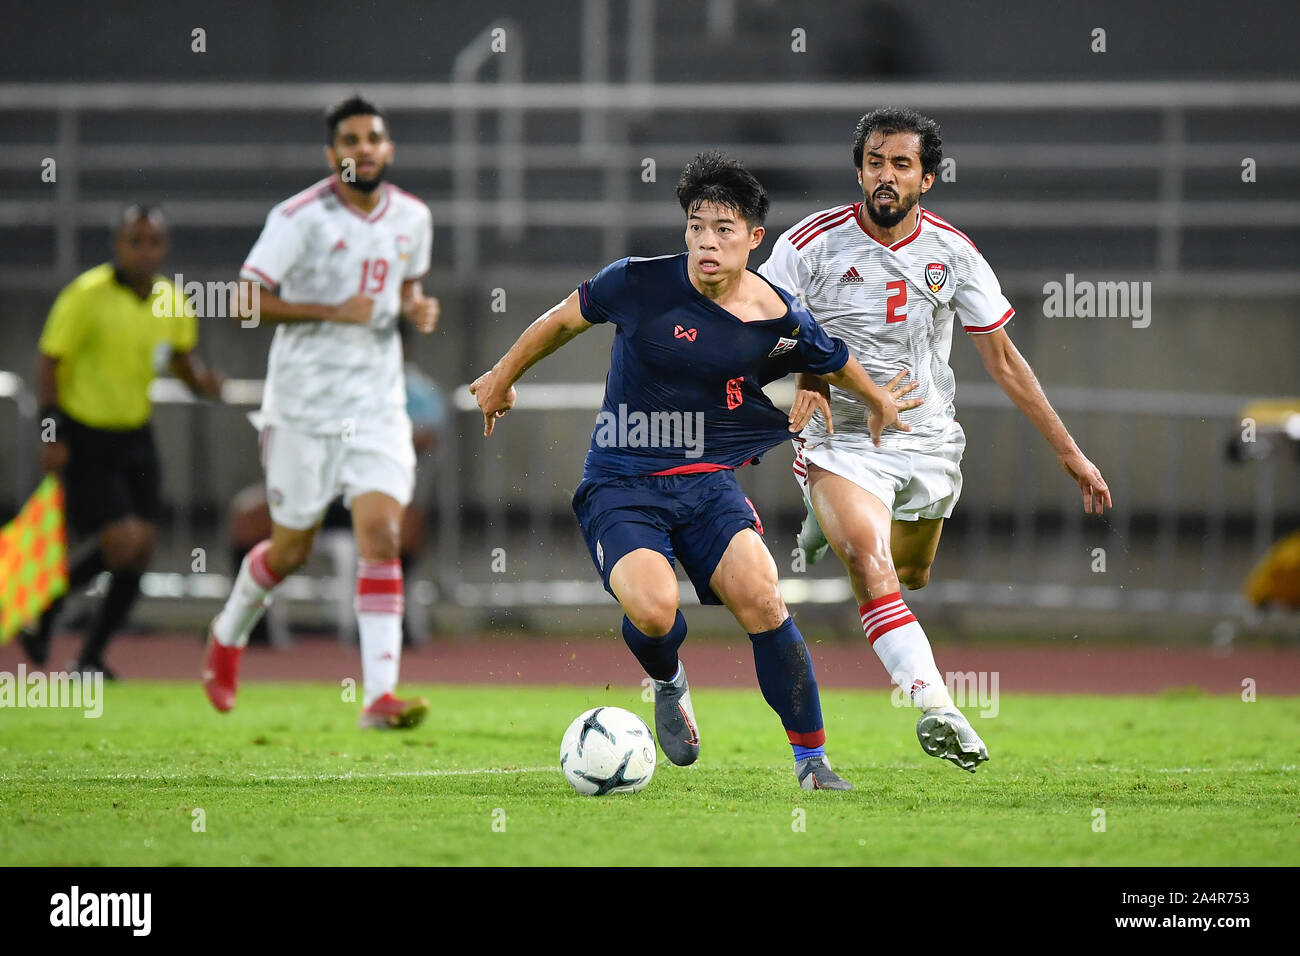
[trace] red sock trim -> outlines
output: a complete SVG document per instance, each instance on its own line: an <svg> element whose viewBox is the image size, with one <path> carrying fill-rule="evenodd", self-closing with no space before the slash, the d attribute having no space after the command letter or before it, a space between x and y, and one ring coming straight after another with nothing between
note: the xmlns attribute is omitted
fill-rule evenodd
<svg viewBox="0 0 1300 956"><path fill-rule="evenodd" d="M883 635L897 628L910 623L916 623L916 619L901 598L901 591L872 600L860 606L861 622L865 635L871 645Z"/></svg>
<svg viewBox="0 0 1300 956"><path fill-rule="evenodd" d="M358 564L358 572L354 608L359 613L383 613L402 614L404 610L404 584L400 560L382 561L361 559Z"/></svg>
<svg viewBox="0 0 1300 956"><path fill-rule="evenodd" d="M901 599L901 591L898 591L872 599L865 603L859 606L859 610L860 616L869 613L867 612L888 603Z"/></svg>
<svg viewBox="0 0 1300 956"><path fill-rule="evenodd" d="M271 590L281 582L283 578L275 574L267 563L266 556L270 548L270 540L259 541L250 551L248 557L249 572L254 581L265 590Z"/></svg>
<svg viewBox="0 0 1300 956"><path fill-rule="evenodd" d="M810 732L800 732L786 729L787 735L790 743L809 748L814 748L824 746L826 738L825 729L820 729Z"/></svg>

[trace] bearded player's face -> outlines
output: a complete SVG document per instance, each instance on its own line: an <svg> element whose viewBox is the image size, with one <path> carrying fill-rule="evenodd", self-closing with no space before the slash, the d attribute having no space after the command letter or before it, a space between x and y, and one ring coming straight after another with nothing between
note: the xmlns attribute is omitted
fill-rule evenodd
<svg viewBox="0 0 1300 956"><path fill-rule="evenodd" d="M919 134L902 132L885 135L872 130L864 144L862 167L858 172L858 179L863 192L865 208L871 221L882 228L891 228L903 220L919 202L920 196L930 188L934 178L934 173L923 173L920 153L921 145Z"/></svg>
<svg viewBox="0 0 1300 956"><path fill-rule="evenodd" d="M383 118L373 115L357 115L342 120L337 125L332 145L326 148L327 160L342 182L363 192L371 192L382 182L387 165L392 161L394 149Z"/></svg>

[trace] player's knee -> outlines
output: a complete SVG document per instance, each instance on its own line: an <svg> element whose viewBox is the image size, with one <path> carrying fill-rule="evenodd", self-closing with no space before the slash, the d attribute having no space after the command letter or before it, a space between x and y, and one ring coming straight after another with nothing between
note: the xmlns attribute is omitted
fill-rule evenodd
<svg viewBox="0 0 1300 956"><path fill-rule="evenodd" d="M358 543L363 555L372 560L397 560L400 555L401 534L400 521L385 516L367 520L357 528Z"/></svg>
<svg viewBox="0 0 1300 956"><path fill-rule="evenodd" d="M926 566L901 566L896 569L899 581L904 587L910 590L916 590L924 587L928 584L930 577L930 568Z"/></svg>
<svg viewBox="0 0 1300 956"><path fill-rule="evenodd" d="M641 595L624 609L628 618L641 633L652 638L665 636L670 632L675 624L678 610L678 600L675 591L669 595L666 591L655 595Z"/></svg>
<svg viewBox="0 0 1300 956"><path fill-rule="evenodd" d="M779 627L790 614L779 591L779 587L774 583L770 589L765 589L752 600L748 615L751 619L749 630L752 634L773 630Z"/></svg>

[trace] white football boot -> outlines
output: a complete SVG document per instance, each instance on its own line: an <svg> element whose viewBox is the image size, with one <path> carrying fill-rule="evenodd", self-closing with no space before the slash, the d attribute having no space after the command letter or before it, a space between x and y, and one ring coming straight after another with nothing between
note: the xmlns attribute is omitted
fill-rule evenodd
<svg viewBox="0 0 1300 956"><path fill-rule="evenodd" d="M950 761L962 769L974 774L979 764L989 759L987 747L962 713L953 706L928 710L918 721L916 730L919 742L927 754Z"/></svg>

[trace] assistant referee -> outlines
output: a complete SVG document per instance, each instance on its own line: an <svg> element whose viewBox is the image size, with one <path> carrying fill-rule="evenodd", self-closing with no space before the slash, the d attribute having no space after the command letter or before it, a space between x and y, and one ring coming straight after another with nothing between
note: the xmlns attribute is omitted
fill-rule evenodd
<svg viewBox="0 0 1300 956"><path fill-rule="evenodd" d="M78 535L93 538L69 560L69 591L83 586L106 569L112 581L90 624L78 659L68 666L74 670L102 672L108 680L116 676L104 666L104 649L131 609L154 542L160 480L159 461L149 421L152 412L147 390L162 362L197 395L219 397L222 375L205 368L193 351L197 341L197 319L174 284L159 274L168 248L167 228L160 209L136 203L122 211L113 237L113 260L79 275L58 295L40 337L36 389L41 411L42 467L64 475L68 524ZM56 602L22 638L23 647L39 666L48 660L50 634L62 602Z"/></svg>

